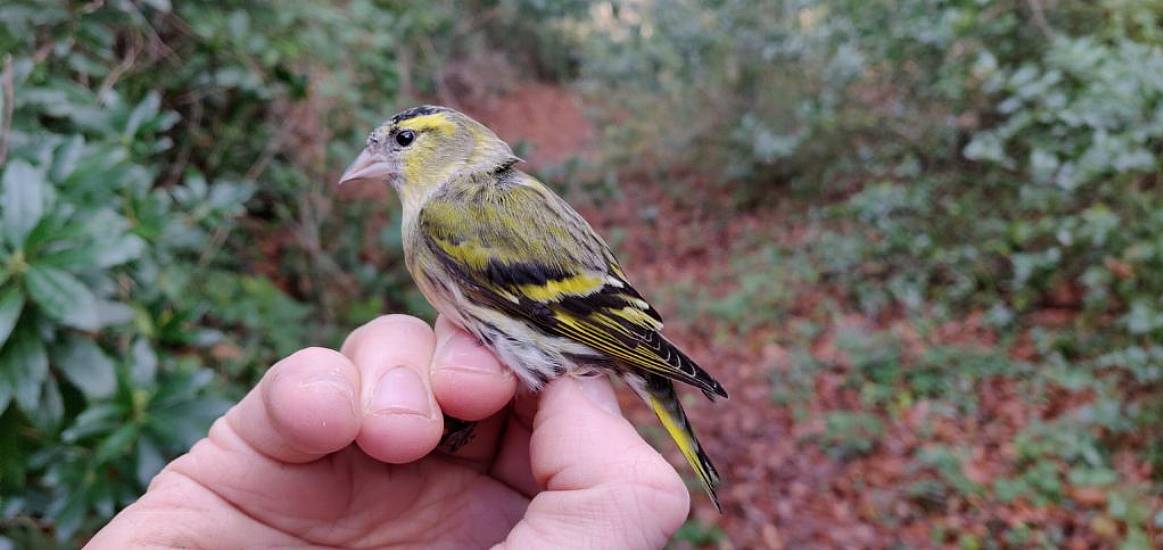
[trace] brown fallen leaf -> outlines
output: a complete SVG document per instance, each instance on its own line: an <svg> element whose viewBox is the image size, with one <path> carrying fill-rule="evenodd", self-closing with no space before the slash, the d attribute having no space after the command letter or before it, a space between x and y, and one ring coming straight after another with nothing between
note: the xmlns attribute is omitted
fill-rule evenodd
<svg viewBox="0 0 1163 550"><path fill-rule="evenodd" d="M1084 506L1090 506L1094 507L1103 506L1107 503L1108 497L1106 488L1095 486L1072 486L1068 488L1068 493L1071 499Z"/></svg>

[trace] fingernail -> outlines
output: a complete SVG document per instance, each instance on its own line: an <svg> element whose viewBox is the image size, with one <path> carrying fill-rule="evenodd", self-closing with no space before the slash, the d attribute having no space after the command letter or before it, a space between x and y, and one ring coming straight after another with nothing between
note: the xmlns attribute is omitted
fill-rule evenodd
<svg viewBox="0 0 1163 550"><path fill-rule="evenodd" d="M409 368L401 366L390 369L381 376L374 390L369 407L373 414L410 414L429 417L432 410L427 389L417 373Z"/></svg>
<svg viewBox="0 0 1163 550"><path fill-rule="evenodd" d="M582 393L586 398L599 407L608 412L617 415L621 415L620 407L615 394L609 383L604 375L588 376L574 379L574 381L579 387Z"/></svg>

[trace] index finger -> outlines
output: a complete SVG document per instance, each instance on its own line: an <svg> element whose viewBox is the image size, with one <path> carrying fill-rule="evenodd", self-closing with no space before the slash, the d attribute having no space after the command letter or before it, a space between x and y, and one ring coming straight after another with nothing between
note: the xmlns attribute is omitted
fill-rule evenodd
<svg viewBox="0 0 1163 550"><path fill-rule="evenodd" d="M362 421L356 442L366 454L383 462L399 464L415 461L435 449L442 433L443 423L441 412L432 394L429 381L429 367L435 343L432 329L423 320L405 315L388 315L377 318L354 331L341 348L342 353L350 358L359 371L362 382Z"/></svg>
<svg viewBox="0 0 1163 550"><path fill-rule="evenodd" d="M517 386L517 380L509 367L503 364L474 337L458 327L442 315L434 325L437 343L432 365L431 380L433 391L443 412L455 418L468 421L480 420L496 414L512 400Z"/></svg>
<svg viewBox="0 0 1163 550"><path fill-rule="evenodd" d="M502 547L521 548L562 547L583 539L595 547L628 548L662 547L683 522L689 510L689 494L679 475L658 453L648 445L621 415L612 389L604 376L584 378L563 377L552 382L543 390L530 441L531 475L546 489L533 498L523 519L512 530Z"/></svg>

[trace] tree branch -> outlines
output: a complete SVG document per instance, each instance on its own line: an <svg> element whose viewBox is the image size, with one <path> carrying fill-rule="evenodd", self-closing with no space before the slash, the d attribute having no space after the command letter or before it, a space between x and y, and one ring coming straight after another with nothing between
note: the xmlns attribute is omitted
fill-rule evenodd
<svg viewBox="0 0 1163 550"><path fill-rule="evenodd" d="M14 79L11 54L5 55L3 71L0 75L0 91L3 95L3 105L0 114L0 166L4 165L6 160L14 107Z"/></svg>

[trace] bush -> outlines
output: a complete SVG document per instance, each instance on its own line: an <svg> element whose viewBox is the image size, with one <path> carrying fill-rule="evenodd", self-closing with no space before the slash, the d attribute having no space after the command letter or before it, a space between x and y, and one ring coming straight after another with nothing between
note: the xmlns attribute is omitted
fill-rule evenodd
<svg viewBox="0 0 1163 550"><path fill-rule="evenodd" d="M78 540L136 497L167 460L185 450L274 359L308 343L333 344L339 333L334 290L303 287L323 271L360 274L343 295L366 305L361 321L391 300L402 305L400 261L388 253L377 267L357 257L366 247L358 221L376 205L356 206L325 220L320 211L327 205L317 186L354 151L367 127L390 111L399 87L395 34L411 25L409 9L359 1L338 5L153 1L78 4L64 1L7 3L0 18L0 51L4 51L3 143L0 147L0 383L0 524L10 540L42 545L45 533L59 541ZM291 239L280 259L266 257L257 250L290 226L308 235ZM325 121L326 135L301 135L308 124ZM342 246L325 256L316 244L334 237ZM289 273L278 262L306 262L308 271Z"/></svg>
<svg viewBox="0 0 1163 550"><path fill-rule="evenodd" d="M403 268L395 201L351 201L334 207L324 187L355 154L370 126L421 96L447 101L475 76L462 70L498 38L545 74L569 74L568 48L534 18L556 21L585 9L584 3L545 5L541 2L415 3L362 0L317 3L221 2L19 0L7 3L0 17L0 49L5 55L0 98L0 341L0 526L9 540L35 545L79 540L139 494L164 463L185 449L278 358L307 345L336 345L346 330L384 310L429 312Z"/></svg>
<svg viewBox="0 0 1163 550"><path fill-rule="evenodd" d="M6 81L16 90L8 154L0 185L4 271L0 303L0 401L3 455L0 477L5 492L4 515L14 527L51 522L59 539L66 539L131 501L168 458L186 449L226 407L236 392L218 382L198 357L197 350L213 343L216 337L203 318L191 283L213 266L197 263L215 231L232 229L254 187L240 182L220 181L211 193L199 175L163 188L153 186L162 171L156 159L173 145L167 135L181 117L162 106L160 93L148 93L133 102L112 89L90 88L62 79L63 66L82 66L86 41L71 44L59 43L44 60L31 53L7 60ZM10 11L7 30L18 28L21 16L50 18L55 10L44 6ZM94 81L110 77L90 62L82 67Z"/></svg>
<svg viewBox="0 0 1163 550"><path fill-rule="evenodd" d="M1158 437L1162 368L1156 343L1163 334L1163 216L1163 11L1158 2L1015 1L728 1L710 3L680 2L634 3L608 15L582 71L592 90L607 90L612 120L625 121L609 137L626 160L653 162L670 175L718 182L754 203L797 198L809 211L780 223L807 226L820 233L805 246L811 257L791 256L816 268L815 276L871 317L903 317L926 326L979 314L1008 346L1026 337L1034 342L1034 365L1022 372L993 371L988 374L1019 380L1036 396L1063 390L1094 395L1047 422L1034 422L1017 440L1025 455L1019 479L1038 498L1062 499L1063 470L1113 470L1113 454L1129 448L1159 469ZM862 413L837 412L826 418L838 451L865 450ZM936 370L928 380L881 380L882 362L871 362L877 368L856 373L871 389L884 392L919 391L918 383L955 383L959 375ZM736 292L719 303L748 302L754 270L744 270ZM790 296L798 291L783 280L784 266L761 271ZM1039 313L1065 314L1067 322L1043 327ZM1147 526L1138 519L1127 527L1127 541L1135 540Z"/></svg>

